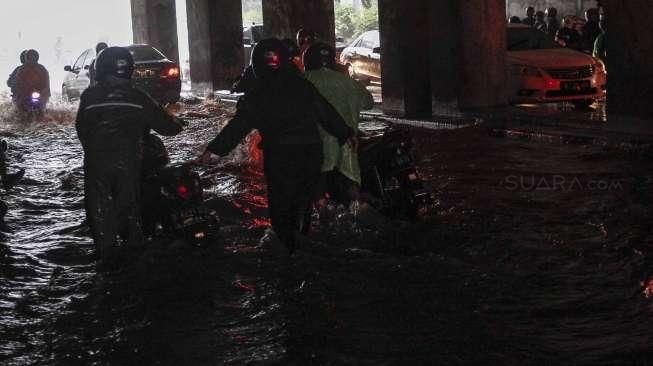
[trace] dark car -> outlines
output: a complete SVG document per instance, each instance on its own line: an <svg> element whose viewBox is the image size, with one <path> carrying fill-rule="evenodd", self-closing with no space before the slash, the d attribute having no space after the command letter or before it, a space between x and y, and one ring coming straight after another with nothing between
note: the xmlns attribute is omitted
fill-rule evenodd
<svg viewBox="0 0 653 366"><path fill-rule="evenodd" d="M340 57L340 61L347 69L351 77L357 80L365 82L381 80L381 71L380 38L378 29L366 32L361 35L342 51Z"/></svg>
<svg viewBox="0 0 653 366"><path fill-rule="evenodd" d="M154 47L147 45L132 45L124 48L129 50L135 60L135 68L132 79L133 85L146 92L159 102L164 104L177 102L180 98L181 84L181 75L179 65L169 59ZM89 66L95 57L95 51L90 49L83 52L72 66L66 66L65 70L69 72L62 85L62 94L64 98L70 100L78 98L81 94L90 84L89 73Z"/></svg>

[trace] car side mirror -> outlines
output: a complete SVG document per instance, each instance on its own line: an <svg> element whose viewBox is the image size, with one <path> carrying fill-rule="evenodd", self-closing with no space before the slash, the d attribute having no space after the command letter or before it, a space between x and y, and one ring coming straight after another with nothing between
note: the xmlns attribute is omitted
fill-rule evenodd
<svg viewBox="0 0 653 366"><path fill-rule="evenodd" d="M376 54L381 54L381 47L377 47L373 48L372 52Z"/></svg>
<svg viewBox="0 0 653 366"><path fill-rule="evenodd" d="M70 65L66 65L64 68L64 71L68 72L72 72L72 67Z"/></svg>

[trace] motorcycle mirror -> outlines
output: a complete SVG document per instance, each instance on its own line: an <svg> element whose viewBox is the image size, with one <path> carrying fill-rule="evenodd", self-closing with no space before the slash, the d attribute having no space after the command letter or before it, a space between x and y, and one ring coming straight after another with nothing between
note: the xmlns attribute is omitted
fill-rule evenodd
<svg viewBox="0 0 653 366"><path fill-rule="evenodd" d="M68 65L67 64L64 68L64 71L68 72L72 72L72 67Z"/></svg>

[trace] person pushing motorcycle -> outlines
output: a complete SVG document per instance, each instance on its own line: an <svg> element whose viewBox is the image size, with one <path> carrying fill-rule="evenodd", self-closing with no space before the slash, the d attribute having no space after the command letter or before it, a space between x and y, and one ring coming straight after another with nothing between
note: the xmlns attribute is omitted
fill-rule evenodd
<svg viewBox="0 0 653 366"><path fill-rule="evenodd" d="M183 123L168 113L148 95L131 85L131 79L134 68L134 61L128 50L118 47L109 47L100 53L95 62L97 85L88 88L81 95L79 109L76 120L77 133L84 150L85 198L87 220L90 226L100 259L110 259L117 254L118 236L122 237L126 246L137 247L143 242L142 221L140 212L143 141L151 129L163 135L172 136L181 132Z"/></svg>
<svg viewBox="0 0 653 366"><path fill-rule="evenodd" d="M204 164L210 163L213 153L225 157L251 130L256 129L261 133L264 158L264 171L267 181L269 210L273 229L290 253L294 252L300 237L308 232L311 206L319 178L323 158L321 140L318 129L318 123L342 144L356 135L337 112L308 81L291 68L286 48L281 41L276 39L267 39L258 43L253 52L252 65L258 81L252 89L239 100L236 113L223 130L210 143L197 162Z"/></svg>

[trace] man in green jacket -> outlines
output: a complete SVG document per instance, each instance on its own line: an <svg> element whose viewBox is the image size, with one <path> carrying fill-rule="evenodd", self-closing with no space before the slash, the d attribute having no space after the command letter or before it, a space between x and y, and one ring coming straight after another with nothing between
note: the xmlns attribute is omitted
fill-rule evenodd
<svg viewBox="0 0 653 366"><path fill-rule="evenodd" d="M304 54L305 76L334 108L351 128L358 132L360 111L372 109L374 101L371 94L365 87L345 74L336 71L335 54L333 47L323 43L315 43ZM322 167L325 189L334 199L342 203L347 203L358 199L358 193L361 183L361 175L358 154L355 146L339 144L337 139L321 128L320 132L322 137L324 160Z"/></svg>

